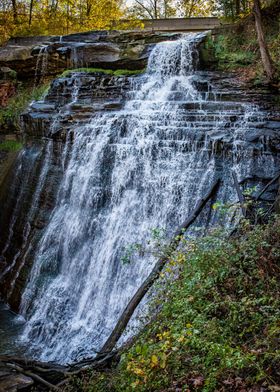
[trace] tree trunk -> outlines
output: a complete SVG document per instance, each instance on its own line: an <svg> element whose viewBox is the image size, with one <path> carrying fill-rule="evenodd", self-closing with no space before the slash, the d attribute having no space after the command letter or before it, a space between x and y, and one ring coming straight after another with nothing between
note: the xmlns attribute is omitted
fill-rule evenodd
<svg viewBox="0 0 280 392"><path fill-rule="evenodd" d="M91 13L92 5L89 0L87 0L86 5L86 13L87 19L89 18Z"/></svg>
<svg viewBox="0 0 280 392"><path fill-rule="evenodd" d="M56 14L58 6L58 0L52 0L50 11L50 15L51 21L54 19L55 19Z"/></svg>
<svg viewBox="0 0 280 392"><path fill-rule="evenodd" d="M12 0L13 16L14 22L17 23L18 21L17 5L17 4L16 0Z"/></svg>
<svg viewBox="0 0 280 392"><path fill-rule="evenodd" d="M188 18L192 17L193 10L194 6L194 0L191 1L191 2L187 16Z"/></svg>
<svg viewBox="0 0 280 392"><path fill-rule="evenodd" d="M164 18L166 19L168 16L168 12L167 11L168 7L167 0L164 0Z"/></svg>
<svg viewBox="0 0 280 392"><path fill-rule="evenodd" d="M240 0L235 0L235 4L236 16L239 16L240 14Z"/></svg>
<svg viewBox="0 0 280 392"><path fill-rule="evenodd" d="M275 69L265 40L262 22L260 0L254 0L253 11L253 12L255 19L255 24L258 40L263 66L268 79L269 83L273 82L275 74Z"/></svg>
<svg viewBox="0 0 280 392"><path fill-rule="evenodd" d="M112 351L125 329L134 312L141 301L150 288L158 278L165 265L169 259L169 255L168 255L158 260L150 274L136 292L126 307L119 319L114 329L109 337L100 351L101 355ZM192 213L175 232L170 242L169 248L172 252L177 248L185 232L196 219L206 204L216 193L220 183L219 178L204 197L200 199L196 207Z"/></svg>
<svg viewBox="0 0 280 392"><path fill-rule="evenodd" d="M29 27L31 26L32 22L32 15L34 0L32 0L30 1L29 16Z"/></svg>
<svg viewBox="0 0 280 392"><path fill-rule="evenodd" d="M158 19L158 9L157 0L154 0L154 18L157 19Z"/></svg>

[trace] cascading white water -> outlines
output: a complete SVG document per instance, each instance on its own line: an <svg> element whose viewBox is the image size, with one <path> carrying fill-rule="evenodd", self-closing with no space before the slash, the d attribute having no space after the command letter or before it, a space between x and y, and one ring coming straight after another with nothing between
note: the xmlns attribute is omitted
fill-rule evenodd
<svg viewBox="0 0 280 392"><path fill-rule="evenodd" d="M48 45L43 45L40 49L37 58L35 71L34 82L34 89L44 77L46 73L48 66L48 55L49 57L48 50Z"/></svg>
<svg viewBox="0 0 280 392"><path fill-rule="evenodd" d="M36 251L35 262L22 298L21 310L27 320L21 341L29 345L31 354L43 360L55 360L63 363L94 354L92 350L100 348L112 330L126 304L148 274L155 261L151 258L139 258L125 266L121 261L122 249L133 242L145 242L152 228L163 227L170 234L189 213L220 171L233 163L226 160L221 170L209 143L208 132L214 132L203 125L206 117L205 102L207 95L198 91L195 71L197 56L196 46L203 34L190 34L177 41L159 43L150 54L147 72L138 91L134 91L131 98L122 110L95 115L89 124L75 130L74 143L57 199L57 203ZM223 187L219 194L219 200L229 200L233 197L229 178L225 178ZM244 122L244 110L232 130L238 133ZM234 162L238 171L247 170L246 162ZM222 127L225 121L221 114L215 123Z"/></svg>

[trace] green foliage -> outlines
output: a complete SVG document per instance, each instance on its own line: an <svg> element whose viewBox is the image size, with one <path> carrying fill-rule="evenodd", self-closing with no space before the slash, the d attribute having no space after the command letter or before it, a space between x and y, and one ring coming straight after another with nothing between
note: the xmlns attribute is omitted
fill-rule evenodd
<svg viewBox="0 0 280 392"><path fill-rule="evenodd" d="M218 68L222 70L237 71L244 80L252 81L255 86L263 85L265 78L263 67L260 54L259 46L255 29L254 18L248 17L243 19L241 14L240 19L236 25L230 29L225 29L224 34L219 34L213 37L208 37L206 44L206 49L212 53L214 58L218 64ZM262 20L263 22L266 42L275 67L278 72L278 80L280 77L280 37L279 32L280 10L279 2L265 3L269 6L263 10Z"/></svg>
<svg viewBox="0 0 280 392"><path fill-rule="evenodd" d="M19 126L19 118L21 113L27 108L28 104L35 100L40 99L46 92L49 86L43 85L44 86L39 86L35 88L30 88L32 87L27 88L23 86L19 88L16 94L11 98L9 100L7 107L0 109L0 125L8 127L11 126L15 127Z"/></svg>
<svg viewBox="0 0 280 392"><path fill-rule="evenodd" d="M122 253L121 260L123 264L128 264L132 262L137 256L152 255L156 257L164 256L168 252L168 248L166 234L165 230L161 228L157 227L151 230L150 237L147 241L145 247L143 244L135 243L130 244L124 248Z"/></svg>
<svg viewBox="0 0 280 392"><path fill-rule="evenodd" d="M158 316L146 326L132 347L122 355L118 368L111 373L93 374L85 379L79 390L92 392L127 391L148 392L152 391L179 390L185 391L194 390L206 392L220 390L254 390L254 385L276 385L279 380L280 353L278 345L280 334L280 301L279 294L280 272L279 264L280 256L280 220L278 216L275 221L269 224L251 229L248 223L244 224L241 238L225 238L223 231L217 229L204 238L185 240L180 250L174 252L163 275L162 283L158 287L158 293L151 306L150 313Z"/></svg>
<svg viewBox="0 0 280 392"><path fill-rule="evenodd" d="M0 151L10 152L14 152L20 150L22 147L22 143L12 140L7 140L9 141L0 142Z"/></svg>
<svg viewBox="0 0 280 392"><path fill-rule="evenodd" d="M68 0L50 1L39 1L41 2L23 0L14 2L6 0L1 0L0 5L0 19L2 23L0 25L0 44L12 36L52 35L62 35L74 32L84 31L96 29L97 30L109 30L115 28L116 23L123 17L124 13L121 0L111 0L109 3L105 0L81 0L78 2L72 2Z"/></svg>
<svg viewBox="0 0 280 392"><path fill-rule="evenodd" d="M60 76L62 77L66 77L76 72L89 73L100 73L105 75L120 76L132 76L141 74L145 72L145 69L138 70L134 70L120 69L116 70L97 68L80 68L76 69L70 69L63 72Z"/></svg>
<svg viewBox="0 0 280 392"><path fill-rule="evenodd" d="M208 39L207 43L208 47L214 51L214 57L218 60L220 68L229 70L243 66L247 66L252 64L256 61L257 57L257 42L253 38L249 43L249 47L246 41L247 46L246 50L241 43L242 39L242 36L234 35L230 33L222 35L218 35L214 40Z"/></svg>
<svg viewBox="0 0 280 392"><path fill-rule="evenodd" d="M121 262L124 264L129 264L132 260L133 256L136 254L140 254L144 251L143 250L142 244L138 244L136 243L128 246L124 249L123 254L121 257Z"/></svg>

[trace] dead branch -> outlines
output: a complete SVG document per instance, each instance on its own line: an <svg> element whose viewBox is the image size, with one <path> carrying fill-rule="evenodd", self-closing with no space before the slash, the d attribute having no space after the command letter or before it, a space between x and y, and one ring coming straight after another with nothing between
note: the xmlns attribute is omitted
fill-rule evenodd
<svg viewBox="0 0 280 392"><path fill-rule="evenodd" d="M102 348L101 353L111 352L120 338L133 314L135 310L149 289L158 278L162 270L169 259L168 255L158 260L150 274L136 292L126 307L119 319L114 329ZM196 207L190 216L178 228L175 232L170 242L169 248L171 251L176 249L180 242L185 232L196 219L210 198L215 195L220 183L220 179L218 179L212 186L204 198L200 199Z"/></svg>
<svg viewBox="0 0 280 392"><path fill-rule="evenodd" d="M246 209L244 203L245 205L245 199L242 192L238 182L237 176L235 172L236 171L232 171L232 176L234 181L234 185L237 193L240 204L243 217L246 218Z"/></svg>

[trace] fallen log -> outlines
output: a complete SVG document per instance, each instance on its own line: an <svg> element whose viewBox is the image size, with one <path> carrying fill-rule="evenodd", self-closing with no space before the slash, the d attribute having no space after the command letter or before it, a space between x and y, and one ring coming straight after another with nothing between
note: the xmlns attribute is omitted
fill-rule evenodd
<svg viewBox="0 0 280 392"><path fill-rule="evenodd" d="M235 188L237 193L240 204L243 217L246 218L247 213L245 205L245 199L242 192L240 187L239 184L235 171L232 171L232 175L234 183Z"/></svg>
<svg viewBox="0 0 280 392"><path fill-rule="evenodd" d="M260 198L271 185L278 180L279 177L280 179L280 173L279 173L273 177L271 181L269 181L267 185L261 190L257 196L256 195L255 201L258 201Z"/></svg>
<svg viewBox="0 0 280 392"><path fill-rule="evenodd" d="M139 304L152 285L158 278L162 270L169 259L169 255L168 255L158 260L150 274L136 292L126 307L119 319L114 329L100 351L100 352L104 354L112 351L120 338L133 314ZM174 251L179 244L185 232L196 219L206 204L216 193L220 184L220 179L217 179L208 192L198 203L191 215L179 226L171 240L169 246L169 251Z"/></svg>

